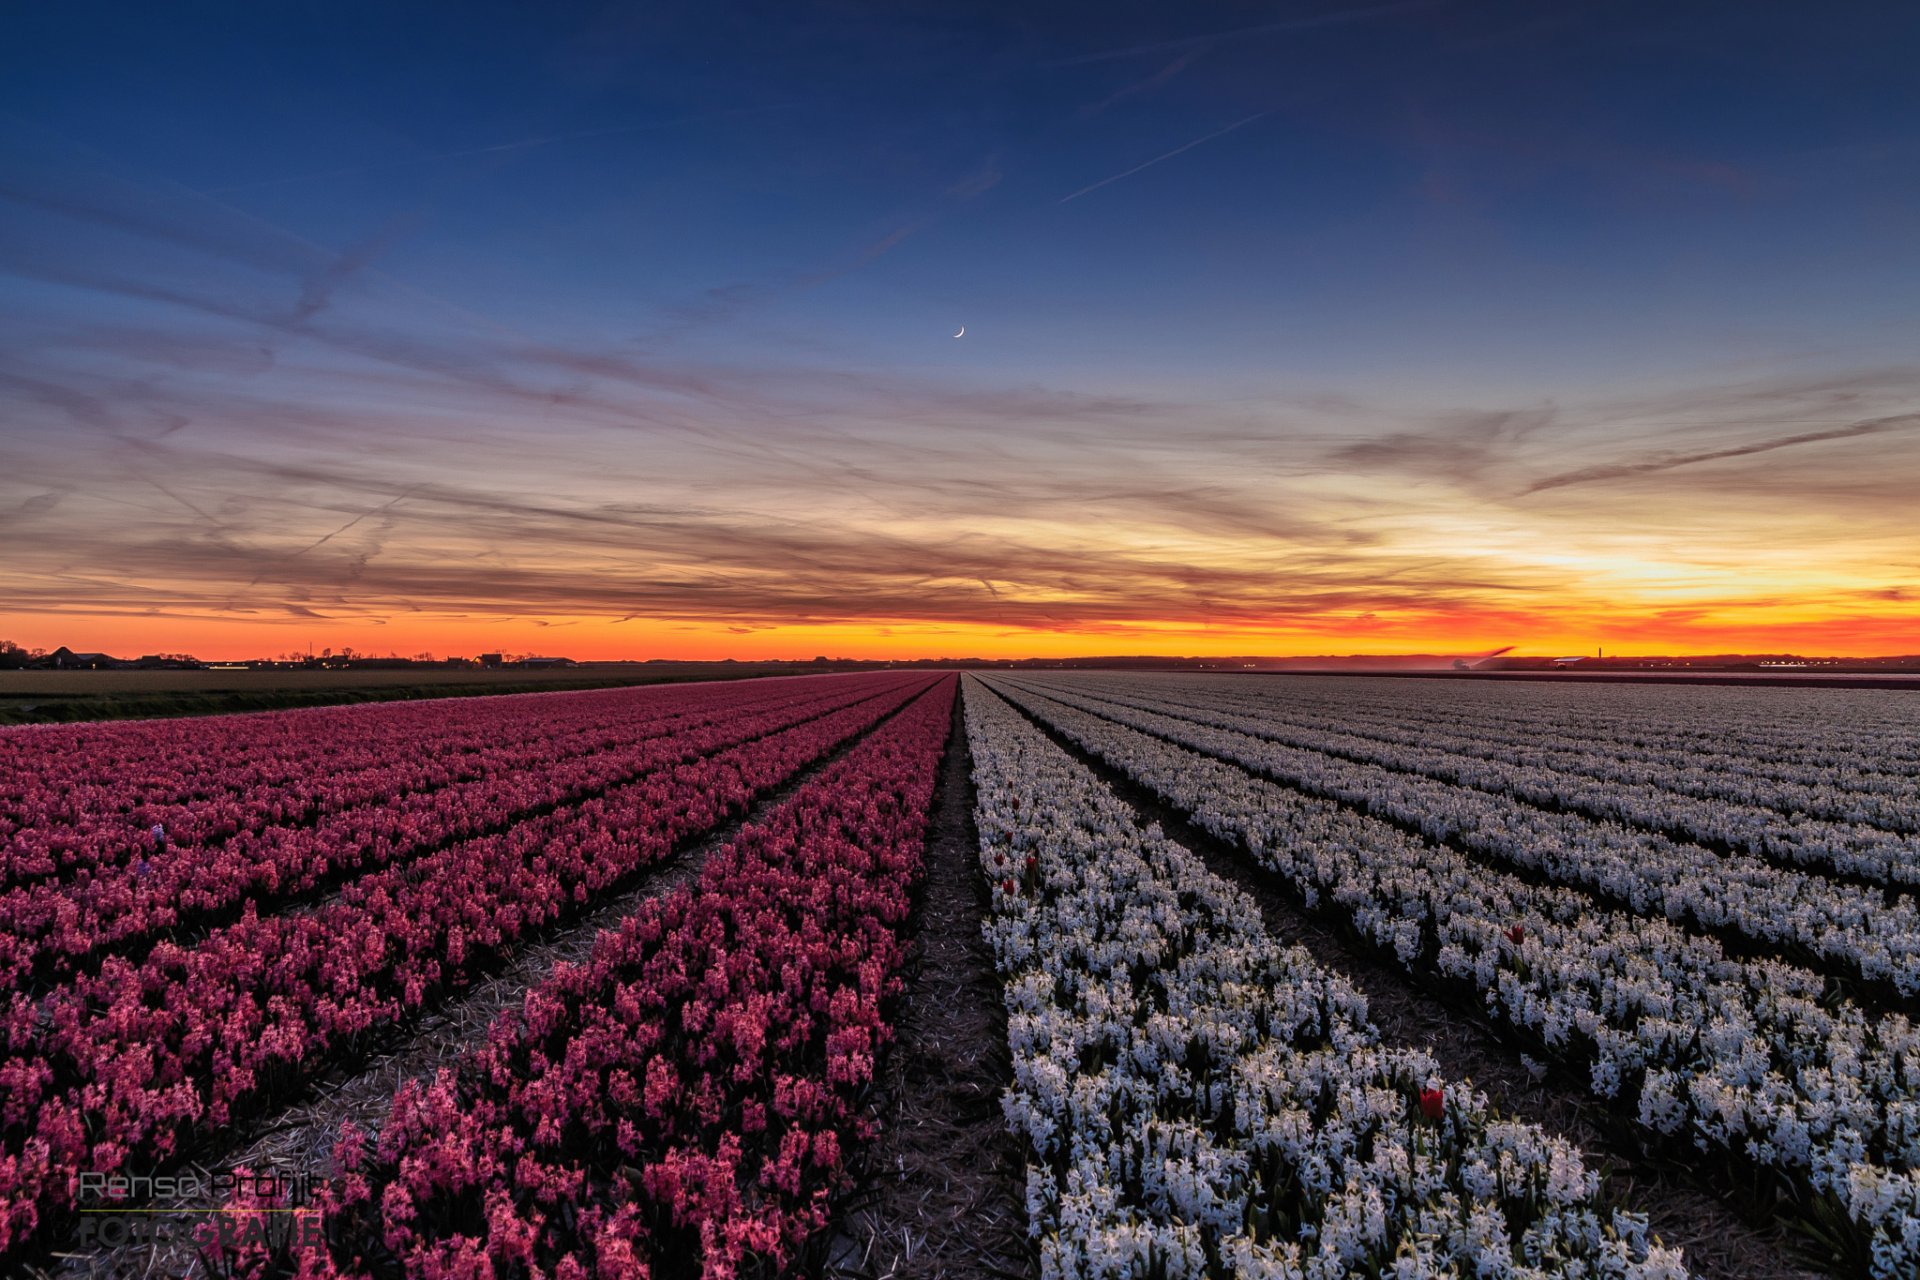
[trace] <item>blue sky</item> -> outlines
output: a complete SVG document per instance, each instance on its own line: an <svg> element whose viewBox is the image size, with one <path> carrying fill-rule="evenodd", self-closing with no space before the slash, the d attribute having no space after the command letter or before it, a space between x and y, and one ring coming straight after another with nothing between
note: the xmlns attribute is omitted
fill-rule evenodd
<svg viewBox="0 0 1920 1280"><path fill-rule="evenodd" d="M1920 94L1910 68L1920 17L1901 6L1719 6L1384 5L1342 10L1335 6L1048 6L1043 26L974 16L950 6L622 6L80 5L14 10L0 98L9 112L156 181L204 192L330 247L388 236L379 265L463 306L510 309L558 332L643 334L711 288L764 285L760 320L897 358L943 359L900 328L922 314L930 335L971 311L977 337L1015 336L996 359L1034 365L1144 359L1157 371L1218 373L1277 343L1282 368L1400 374L1425 362L1511 379L1515 343L1569 375L1653 348L1675 366L1771 343L1785 356L1840 340L1891 348L1911 339ZM1256 123L1063 206L1059 198L1260 110ZM986 172L1000 181L973 199L946 193ZM781 288L781 279L844 270L826 286ZM864 266L847 269L902 227L908 238ZM1193 40L1295 18L1302 26Z"/></svg>
<svg viewBox="0 0 1920 1280"><path fill-rule="evenodd" d="M1897 590L1914 567L1884 553L1898 518L1869 496L1915 448L1905 426L1748 452L1748 446L1909 411L1920 316L1919 10L1889 5L1192 4L1174 6L79 4L11 8L0 20L0 238L0 443L10 451L0 519L62 539L119 503L146 558L112 565L104 545L31 566L31 613L208 620L230 610L386 626L401 607L510 625L617 610L619 574L659 581L644 544L600 566L613 580L573 600L552 581L569 545L545 542L537 600L472 584L445 600L367 580L366 566L500 542L420 504L458 438L462 484L596 506L628 499L742 527L790 518L849 488L879 521L919 491L867 466L874 448L953 482L939 519L961 522L996 465L1076 478L1098 502L1163 464L1169 492L1214 494L1225 508L1281 504L1381 541L1461 545L1457 513L1421 534L1428 490L1520 503L1466 543L1533 583L1518 548L1576 517L1520 502L1563 459L1672 479L1621 497L1614 521L1691 502L1722 461L1634 471L1635 462L1708 454L1810 460L1806 529L1837 500L1874 518L1846 551L1848 591ZM1394 441L1507 414L1546 414L1470 479L1342 472ZM762 628L860 621L862 588L723 602L712 580L642 613ZM355 481L288 497L298 529L240 513L269 465L315 454L359 460ZM1214 559L1234 552L1151 510L1104 548L1115 585L1143 555ZM1075 590L1053 578L1027 583L1036 626L1124 626L1120 585ZM384 538L352 571L333 535L288 571L289 551L402 494ZM1731 508L1707 525L1669 525L1673 547L1736 546L1753 532ZM897 564L880 594L903 625L953 619L954 601L917 610ZM1244 550L1324 559L1352 542L1326 532ZM1257 634L1300 603L1227 591ZM206 501L153 498L161 470L207 485ZM795 422L864 424L856 431L783 448ZM1239 493L1251 468L1313 481ZM1390 512L1355 505L1398 484L1417 492ZM954 543L927 528L912 553L934 561ZM1439 602L1402 601L1410 640ZM736 572L672 560L673 582ZM1355 593L1396 566L1350 565ZM1636 582L1675 568L1648 545ZM106 453L71 452L72 432L93 433ZM995 429L1021 446L956 445ZM1046 530L1027 525L1021 552L1044 553ZM1730 485L1776 492L1779 470ZM1583 601L1614 589L1576 574Z"/></svg>

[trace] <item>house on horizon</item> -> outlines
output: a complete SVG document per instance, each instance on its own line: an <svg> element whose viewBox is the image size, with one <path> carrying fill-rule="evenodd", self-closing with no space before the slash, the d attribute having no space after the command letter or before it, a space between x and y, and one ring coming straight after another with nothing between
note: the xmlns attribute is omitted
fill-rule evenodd
<svg viewBox="0 0 1920 1280"><path fill-rule="evenodd" d="M68 670L91 670L114 669L125 665L122 661L104 653L96 652L77 653L65 646L61 646L47 655L46 661L55 669Z"/></svg>

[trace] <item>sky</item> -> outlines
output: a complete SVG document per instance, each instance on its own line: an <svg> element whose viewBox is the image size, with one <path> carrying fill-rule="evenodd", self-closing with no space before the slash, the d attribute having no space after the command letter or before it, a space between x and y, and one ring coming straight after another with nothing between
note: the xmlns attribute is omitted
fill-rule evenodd
<svg viewBox="0 0 1920 1280"><path fill-rule="evenodd" d="M585 658L1429 653L1920 652L1920 7L1871 3L919 4L915 3L69 4L0 9L0 636L29 646L246 657L344 647L377 654L528 652Z"/></svg>

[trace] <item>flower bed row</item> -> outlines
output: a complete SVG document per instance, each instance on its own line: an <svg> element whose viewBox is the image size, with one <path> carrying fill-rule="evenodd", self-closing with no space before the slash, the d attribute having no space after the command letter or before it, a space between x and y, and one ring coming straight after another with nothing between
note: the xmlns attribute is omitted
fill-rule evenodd
<svg viewBox="0 0 1920 1280"><path fill-rule="evenodd" d="M211 845L169 846L138 856L137 861L80 872L75 878L16 886L0 898L0 992L21 986L41 991L89 967L103 950L129 950L183 926L212 927L237 914L243 902L261 911L357 873L398 864L449 843L498 831L644 776L881 693L897 681L867 677L753 701L732 698L704 707L697 698L665 717L639 716L618 735L605 730L553 742L555 753L543 761L532 743L494 754L476 778L419 788L397 768L392 791L309 825L267 826Z"/></svg>
<svg viewBox="0 0 1920 1280"><path fill-rule="evenodd" d="M1761 830L1802 816L1911 834L1920 833L1920 772L1885 769L1873 753L1871 735L1858 735L1847 723L1847 711L1821 693L1823 717L1800 732L1790 753L1753 752L1741 739L1743 727L1775 720L1780 690L1714 689L1692 709L1686 734L1650 732L1634 718L1600 729L1589 721L1543 724L1539 696L1513 716L1482 715L1476 701L1410 707L1406 693L1357 706L1352 699L1301 699L1291 687L1242 689L1290 722L1308 723L1297 716L1319 716L1321 725L1385 740L1415 742L1490 759L1506 759L1519 752L1551 769L1621 787L1678 793L1712 801L1731 814L1750 809ZM1890 726L1912 742L1913 725L1898 726Z"/></svg>
<svg viewBox="0 0 1920 1280"><path fill-rule="evenodd" d="M1032 685L1101 716L1176 738L1322 797L1348 803L1479 856L1581 889L1640 913L1653 914L1770 950L1788 950L1796 962L1886 987L1897 1001L1920 995L1920 906L1910 897L1775 866L1765 859L1725 853L1515 798L1496 790L1427 775L1417 753L1380 750L1364 760L1331 745L1305 746L1316 739L1245 714L1171 701L1171 691L1150 696L1089 696L1079 681L1047 681Z"/></svg>
<svg viewBox="0 0 1920 1280"><path fill-rule="evenodd" d="M1530 734L1592 744L1626 759L1662 759L1736 778L1817 778L1845 791L1875 792L1891 783L1907 789L1920 775L1920 737L1901 701L1877 690L1736 687L1703 685L1574 684L1385 682L1369 678L1261 678L1257 683L1290 703L1316 704L1325 711L1346 707L1389 723L1398 718L1415 727L1468 726L1525 741Z"/></svg>
<svg viewBox="0 0 1920 1280"><path fill-rule="evenodd" d="M163 942L138 965L119 957L36 1003L16 993L6 1011L0 1099L0 1251L27 1238L45 1215L70 1203L80 1174L166 1160L195 1127L219 1127L281 1095L325 1060L404 1018L523 935L568 915L685 840L742 810L751 798L871 726L928 686L925 677L896 681L891 693L614 790L588 802L351 882L336 900L311 913L262 918L250 913L190 949Z"/></svg>
<svg viewBox="0 0 1920 1280"><path fill-rule="evenodd" d="M1680 764L1654 770L1601 744L1569 742L1543 730L1490 738L1472 723L1408 727L1393 716L1374 722L1341 706L1307 713L1287 699L1240 684L1221 689L1215 682L1169 681L1130 689L1097 679L1074 684L1085 691L1179 705L1185 714L1227 715L1227 726L1259 734L1277 742L1430 776L1441 780L1742 852L1750 857L1838 872L1879 885L1920 885L1920 778L1877 796L1837 795L1828 781L1855 746L1836 740L1829 761L1800 767L1801 785L1774 796L1778 808L1741 799L1757 784L1721 782Z"/></svg>
<svg viewBox="0 0 1920 1280"><path fill-rule="evenodd" d="M1005 1110L1029 1145L1028 1206L1046 1280L1086 1277L1682 1277L1678 1254L1648 1242L1643 1219L1601 1209L1598 1179L1569 1142L1490 1114L1483 1095L1443 1078L1427 1053L1381 1045L1352 986L1266 935L1256 907L1153 829L1141 830L1127 806L1005 704L975 684L966 697L983 871L994 885L989 936L1005 981L1015 1076Z"/></svg>
<svg viewBox="0 0 1920 1280"><path fill-rule="evenodd" d="M262 1246L213 1249L214 1265L235 1275L262 1275L277 1263L309 1276L357 1276L398 1268L411 1275L645 1276L665 1262L721 1280L749 1267L774 1270L822 1225L851 1147L867 1135L862 1109L878 1053L891 1035L882 1006L897 985L909 907L955 686L950 676L708 860L696 885L648 903L598 940L586 964L562 966L492 1029L487 1045L425 1087L403 1086L376 1143L350 1134L339 1153L346 1177L322 1197L325 1245L293 1240L278 1258Z"/></svg>
<svg viewBox="0 0 1920 1280"><path fill-rule="evenodd" d="M23 883L120 862L156 822L182 843L208 845L259 825L307 821L383 794L396 773L430 786L437 778L463 776L473 756L536 746L544 739L580 732L618 732L620 722L634 711L603 696L550 702L543 717L508 710L493 698L314 709L178 721L140 721L18 728L0 732L0 759L22 767L0 773L0 839L5 839L0 884ZM179 751L183 723L191 728L197 750ZM431 752L416 751L422 741L432 742Z"/></svg>
<svg viewBox="0 0 1920 1280"><path fill-rule="evenodd" d="M1869 1018L1851 1006L1824 1007L1818 979L1779 962L1742 963L1665 922L1605 911L1577 892L1528 884L1379 821L1255 778L1225 762L1033 693L1009 693L1033 714L1293 882L1310 906L1323 904L1413 970L1473 990L1489 1013L1653 1133L1772 1173L1798 1195L1804 1214L1849 1248L1848 1262L1879 1277L1910 1276L1920 1258L1920 1032L1903 1016ZM1209 731L1187 725L1197 745Z"/></svg>
<svg viewBox="0 0 1920 1280"><path fill-rule="evenodd" d="M150 830L159 825L167 836L167 854L214 849L236 837L274 826L307 826L339 813L512 770L538 769L546 761L619 747L648 722L817 693L818 681L780 680L732 685L681 686L446 700L203 718L0 730L0 888L62 881L132 864L151 851Z"/></svg>

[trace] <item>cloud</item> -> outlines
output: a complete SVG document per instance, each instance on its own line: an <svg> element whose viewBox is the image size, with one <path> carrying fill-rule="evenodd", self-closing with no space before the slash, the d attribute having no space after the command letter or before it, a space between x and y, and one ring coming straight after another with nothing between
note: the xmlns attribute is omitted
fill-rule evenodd
<svg viewBox="0 0 1920 1280"><path fill-rule="evenodd" d="M1708 462L1751 456L1804 445L1884 434L1920 426L1920 414L1905 414L1892 417L1865 421L1842 427L1747 443L1714 450L1681 454L1665 454L1630 462L1606 464L1558 473L1532 482L1521 492L1530 494L1552 489L1638 477Z"/></svg>
<svg viewBox="0 0 1920 1280"><path fill-rule="evenodd" d="M0 509L0 528L16 523L26 523L51 514L58 506L64 495L62 490L49 490L31 496L13 505L11 509Z"/></svg>
<svg viewBox="0 0 1920 1280"><path fill-rule="evenodd" d="M984 587L999 618L1011 624L1068 627L1155 618L1219 622L1307 615L1331 608L1428 607L1458 596L1454 589L1413 569L1384 590L1315 555L1276 548L1256 558L1203 562L1149 544L1120 550L1095 536L1023 538L1006 530L957 534L950 528L901 529L828 511L777 514L628 502L534 499L524 492L414 482L396 493L394 480L348 467L283 464L165 447L148 454L143 475L206 524L183 525L155 516L92 534L78 518L26 557L42 587L27 589L23 607L85 600L91 607L147 608L161 591L168 610L225 608L239 595L340 615L385 614L404 601L442 612L625 616L758 626L810 621L966 621L978 615ZM1079 499L1079 509L1146 501L1146 495L1061 486L1044 497L1011 481L1003 494L1005 509L1037 515L1039 502ZM363 509L319 538L289 545L298 514L316 503L325 508L357 503ZM345 546L377 511L394 522L377 562ZM1160 517L1185 523L1221 495L1192 490ZM197 485L249 496L217 514L197 501ZM435 553L442 547L511 547L506 563ZM112 566L112 579L76 594L72 573L93 564ZM992 502L991 481L979 482L975 498Z"/></svg>
<svg viewBox="0 0 1920 1280"><path fill-rule="evenodd" d="M1148 76L1130 81L1099 101L1082 108L1078 115L1083 119L1098 115L1131 98L1152 92L1173 80L1203 56L1204 48L1194 48L1182 53Z"/></svg>
<svg viewBox="0 0 1920 1280"><path fill-rule="evenodd" d="M1079 189L1060 199L1057 203L1064 204L1165 162L1217 138L1227 135L1270 115L1272 111L1261 111L1203 135L1123 171L1102 179Z"/></svg>
<svg viewBox="0 0 1920 1280"><path fill-rule="evenodd" d="M330 305L335 291L355 275L368 267L422 220L417 214L392 219L376 233L305 275L300 297L290 314L295 325L309 321Z"/></svg>
<svg viewBox="0 0 1920 1280"><path fill-rule="evenodd" d="M963 202L976 199L999 184L1003 180L1004 174L997 154L988 156L976 170L946 188L944 194L948 200Z"/></svg>
<svg viewBox="0 0 1920 1280"><path fill-rule="evenodd" d="M1557 411L1551 407L1529 409L1464 412L1443 415L1435 425L1370 437L1334 447L1327 453L1328 462L1336 468L1377 473L1395 473L1419 480L1441 480L1467 490L1482 490L1523 454L1529 444L1553 424Z"/></svg>

